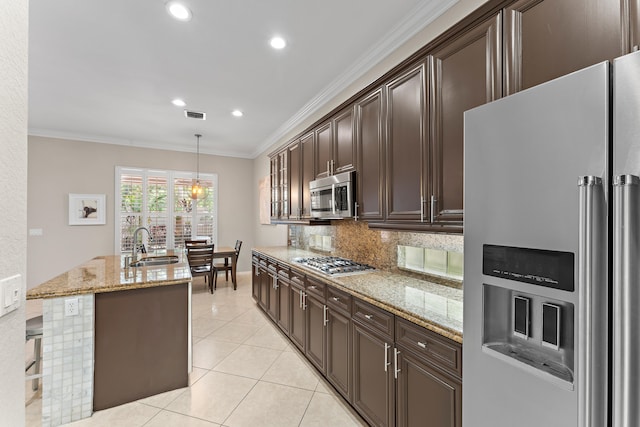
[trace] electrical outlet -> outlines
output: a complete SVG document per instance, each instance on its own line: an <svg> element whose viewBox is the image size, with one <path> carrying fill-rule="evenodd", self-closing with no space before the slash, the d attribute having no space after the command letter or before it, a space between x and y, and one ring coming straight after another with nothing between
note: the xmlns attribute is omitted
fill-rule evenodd
<svg viewBox="0 0 640 427"><path fill-rule="evenodd" d="M0 317L17 309L21 303L21 293L23 284L22 277L20 274L0 280Z"/></svg>
<svg viewBox="0 0 640 427"><path fill-rule="evenodd" d="M79 311L79 302L78 298L68 298L70 299L65 299L65 316L71 316L78 315Z"/></svg>

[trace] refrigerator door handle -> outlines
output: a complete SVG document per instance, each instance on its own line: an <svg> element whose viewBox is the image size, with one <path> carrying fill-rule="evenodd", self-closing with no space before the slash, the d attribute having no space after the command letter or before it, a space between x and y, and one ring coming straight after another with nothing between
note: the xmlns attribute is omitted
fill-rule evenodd
<svg viewBox="0 0 640 427"><path fill-rule="evenodd" d="M640 302L638 259L640 252L638 246L638 238L640 234L640 222L638 206L640 199L640 178L632 175L615 176L613 187L614 210L613 215L613 372L613 427L640 426L640 409L638 403L640 396L640 383L638 379L640 374L640 340L637 333L640 320L639 306Z"/></svg>
<svg viewBox="0 0 640 427"><path fill-rule="evenodd" d="M602 179L595 176L583 176L578 179L579 195L578 298L579 302L578 318L577 379L578 403L578 425L582 427L597 427L607 425L607 256L607 222L605 194Z"/></svg>

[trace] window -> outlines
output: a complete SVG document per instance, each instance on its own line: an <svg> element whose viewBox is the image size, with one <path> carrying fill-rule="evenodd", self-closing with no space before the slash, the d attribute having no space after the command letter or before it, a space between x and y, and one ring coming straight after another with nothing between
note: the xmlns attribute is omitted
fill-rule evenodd
<svg viewBox="0 0 640 427"><path fill-rule="evenodd" d="M211 239L215 244L217 240L217 174L200 174L200 183L206 190L206 197L199 200L191 200L190 191L196 173L120 167L116 167L116 189L115 244L118 252L130 252L133 248L133 232L137 227L144 226L150 231L151 241L145 233L141 233L144 245L152 250L182 248L185 240L198 237Z"/></svg>

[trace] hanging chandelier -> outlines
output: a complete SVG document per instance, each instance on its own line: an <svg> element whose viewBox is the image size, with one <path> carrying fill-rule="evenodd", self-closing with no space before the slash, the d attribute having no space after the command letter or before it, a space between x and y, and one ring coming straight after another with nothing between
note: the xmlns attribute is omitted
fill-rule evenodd
<svg viewBox="0 0 640 427"><path fill-rule="evenodd" d="M192 181L191 194L191 198L195 200L201 199L206 196L206 192L200 183L199 176L199 141L202 134L195 134L197 141L197 170L196 179Z"/></svg>

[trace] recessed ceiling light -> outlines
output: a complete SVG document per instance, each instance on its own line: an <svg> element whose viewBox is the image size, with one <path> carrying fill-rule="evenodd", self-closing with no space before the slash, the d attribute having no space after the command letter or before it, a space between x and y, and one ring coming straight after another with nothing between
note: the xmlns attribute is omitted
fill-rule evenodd
<svg viewBox="0 0 640 427"><path fill-rule="evenodd" d="M183 21L190 21L192 17L192 13L186 6L181 3L175 1L171 1L166 4L167 10L171 16L178 20Z"/></svg>
<svg viewBox="0 0 640 427"><path fill-rule="evenodd" d="M270 41L270 45L275 49L282 49L286 46L286 42L283 38L279 37L273 37Z"/></svg>
<svg viewBox="0 0 640 427"><path fill-rule="evenodd" d="M174 105L178 107L182 107L186 106L186 102L181 99L176 98L171 101L173 105Z"/></svg>
<svg viewBox="0 0 640 427"><path fill-rule="evenodd" d="M243 112L239 110L233 110L231 114L235 117L241 117L243 116Z"/></svg>

